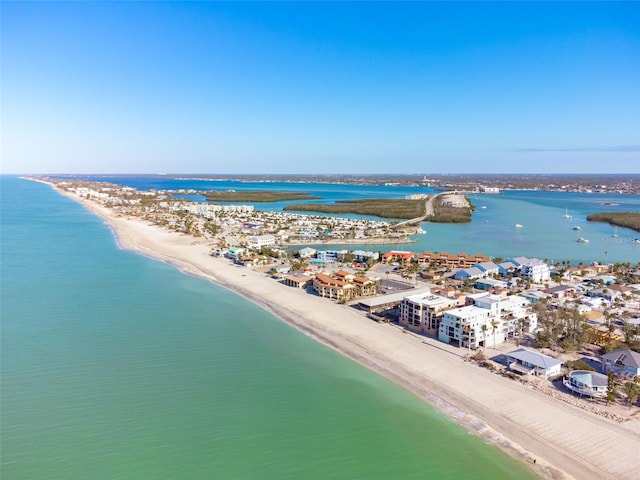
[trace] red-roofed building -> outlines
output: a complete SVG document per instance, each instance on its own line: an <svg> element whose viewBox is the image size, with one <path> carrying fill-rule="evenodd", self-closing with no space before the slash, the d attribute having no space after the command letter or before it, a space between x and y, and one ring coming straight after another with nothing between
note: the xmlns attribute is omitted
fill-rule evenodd
<svg viewBox="0 0 640 480"><path fill-rule="evenodd" d="M338 271L334 277L322 273L318 273L313 280L313 288L319 296L339 301L347 301L362 296L372 295L378 292L378 286L376 282L366 277L358 277L350 273L343 271Z"/></svg>
<svg viewBox="0 0 640 480"><path fill-rule="evenodd" d="M404 266L410 265L414 258L414 253L409 251L390 251L382 254L382 263L391 263L396 262Z"/></svg>

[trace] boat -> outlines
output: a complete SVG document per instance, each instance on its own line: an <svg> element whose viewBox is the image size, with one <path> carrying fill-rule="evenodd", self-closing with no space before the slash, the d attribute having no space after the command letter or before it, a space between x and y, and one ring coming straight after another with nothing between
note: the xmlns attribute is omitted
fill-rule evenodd
<svg viewBox="0 0 640 480"><path fill-rule="evenodd" d="M568 209L565 209L565 215L564 213L563 218L572 218L572 216L568 214Z"/></svg>
<svg viewBox="0 0 640 480"><path fill-rule="evenodd" d="M640 238L633 238L632 241L632 243L640 244Z"/></svg>
<svg viewBox="0 0 640 480"><path fill-rule="evenodd" d="M615 227L614 233L612 235L613 238L618 238L617 227Z"/></svg>
<svg viewBox="0 0 640 480"><path fill-rule="evenodd" d="M578 243L589 243L589 240L583 237L579 237L577 240Z"/></svg>
<svg viewBox="0 0 640 480"><path fill-rule="evenodd" d="M576 226L573 227L573 230L580 231L581 229L581 227L576 225Z"/></svg>
<svg viewBox="0 0 640 480"><path fill-rule="evenodd" d="M515 228L523 228L523 225L521 224L515 224Z"/></svg>
<svg viewBox="0 0 640 480"><path fill-rule="evenodd" d="M421 228L418 228L416 231L417 234L426 234L427 232L427 231Z"/></svg>

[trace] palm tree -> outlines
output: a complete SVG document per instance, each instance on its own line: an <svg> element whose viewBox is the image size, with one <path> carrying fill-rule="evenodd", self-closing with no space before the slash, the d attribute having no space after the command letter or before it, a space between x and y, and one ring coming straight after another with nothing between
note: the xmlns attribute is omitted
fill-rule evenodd
<svg viewBox="0 0 640 480"><path fill-rule="evenodd" d="M616 377L613 373L608 373L608 382L606 396L607 406L611 402L615 403L616 399L618 385L618 381Z"/></svg>
<svg viewBox="0 0 640 480"><path fill-rule="evenodd" d="M483 351L487 350L486 349L486 335L488 328L486 324L483 324L481 328L483 332Z"/></svg>
<svg viewBox="0 0 640 480"><path fill-rule="evenodd" d="M494 318L491 322L491 324L493 331L494 343L493 347L495 350L496 346L496 333L497 327L499 324L499 322L495 319Z"/></svg>
<svg viewBox="0 0 640 480"><path fill-rule="evenodd" d="M629 405L629 409L635 403L640 395L640 377L636 376L633 381L629 381L624 384L624 391L627 396L627 398Z"/></svg>

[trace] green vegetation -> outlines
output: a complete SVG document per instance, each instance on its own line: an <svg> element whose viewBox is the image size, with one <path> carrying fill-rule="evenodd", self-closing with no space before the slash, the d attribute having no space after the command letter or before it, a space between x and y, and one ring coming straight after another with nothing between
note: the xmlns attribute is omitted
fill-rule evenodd
<svg viewBox="0 0 640 480"><path fill-rule="evenodd" d="M306 192L290 192L268 191L219 191L211 190L204 194L208 201L213 202L273 202L289 200L306 200L319 199L322 197L312 196Z"/></svg>
<svg viewBox="0 0 640 480"><path fill-rule="evenodd" d="M582 360L570 360L566 362L565 361L565 365L572 370L596 371L596 369L592 367L588 364Z"/></svg>
<svg viewBox="0 0 640 480"><path fill-rule="evenodd" d="M611 225L632 229L636 231L640 231L640 213L636 212L608 212L604 213L599 213L591 214L586 217L588 221L607 223Z"/></svg>
<svg viewBox="0 0 640 480"><path fill-rule="evenodd" d="M383 218L409 219L419 217L425 214L425 200L387 199L365 199L363 200L341 200L337 201L333 204L291 204L284 207L284 210L319 212L333 214L354 214L376 216Z"/></svg>
<svg viewBox="0 0 640 480"><path fill-rule="evenodd" d="M619 381L613 373L608 373L608 383L606 397L607 405L610 403L616 403L617 391L619 385Z"/></svg>
<svg viewBox="0 0 640 480"><path fill-rule="evenodd" d="M635 403L640 395L640 377L635 376L633 381L629 381L625 383L623 387L624 391L627 396L627 402L628 400L629 409Z"/></svg>

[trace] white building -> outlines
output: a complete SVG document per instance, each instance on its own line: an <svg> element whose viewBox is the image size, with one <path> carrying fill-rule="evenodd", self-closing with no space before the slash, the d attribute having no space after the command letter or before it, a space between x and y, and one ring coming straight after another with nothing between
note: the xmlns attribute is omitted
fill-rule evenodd
<svg viewBox="0 0 640 480"><path fill-rule="evenodd" d="M515 268L520 271L521 277L529 279L535 283L539 283L547 281L550 279L550 267L544 262L538 259L530 259L526 257L514 257L500 264L502 267L502 274L508 274L510 269L505 266L510 265L515 265Z"/></svg>
<svg viewBox="0 0 640 480"><path fill-rule="evenodd" d="M458 346L473 349L489 345L494 346L505 341L511 335L525 331L532 332L537 328L537 315L531 311L531 303L523 297L517 296L500 297L493 295L478 295L473 298L474 304L459 308L445 311L439 326L438 335L439 340L448 343L457 342Z"/></svg>
<svg viewBox="0 0 640 480"><path fill-rule="evenodd" d="M252 236L248 238L248 243L249 247L257 249L272 246L276 244L276 238L272 235L262 235L258 236Z"/></svg>
<svg viewBox="0 0 640 480"><path fill-rule="evenodd" d="M413 331L424 334L437 335L439 328L441 319L445 311L454 308L457 304L457 300L433 294L428 292L417 294L404 297L400 307L400 311L399 324Z"/></svg>
<svg viewBox="0 0 640 480"><path fill-rule="evenodd" d="M530 375L541 376L546 379L559 375L561 371L562 362L551 357L521 348L507 354L507 367L512 371L525 375Z"/></svg>
<svg viewBox="0 0 640 480"><path fill-rule="evenodd" d="M299 250L298 255L302 258L310 258L315 256L317 252L317 250L313 248L309 247L306 247Z"/></svg>
<svg viewBox="0 0 640 480"><path fill-rule="evenodd" d="M539 283L547 281L550 279L550 270L549 266L545 263L538 259L532 259L527 262L521 265L521 276L530 280L535 283Z"/></svg>

